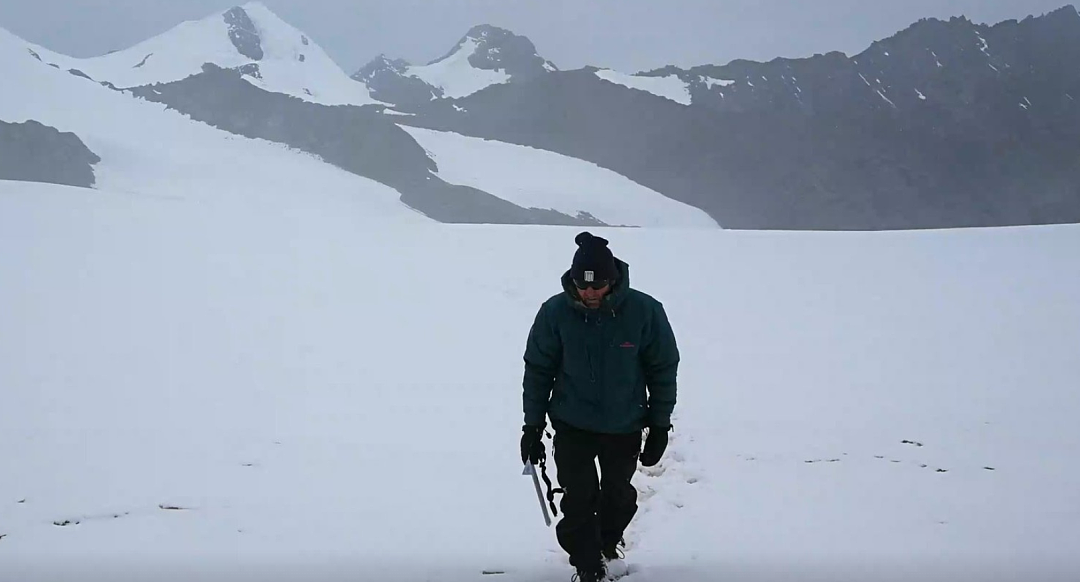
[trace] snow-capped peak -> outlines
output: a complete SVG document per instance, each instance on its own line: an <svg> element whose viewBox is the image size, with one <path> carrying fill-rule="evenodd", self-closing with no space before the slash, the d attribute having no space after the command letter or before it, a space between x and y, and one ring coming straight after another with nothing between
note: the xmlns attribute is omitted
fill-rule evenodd
<svg viewBox="0 0 1080 582"><path fill-rule="evenodd" d="M500 70L515 78L528 78L558 69L550 62L545 60L539 56L533 43L526 37L517 35L506 29L486 24L473 26L447 55L426 65L430 67L447 60L466 60L471 67L481 70Z"/></svg>
<svg viewBox="0 0 1080 582"><path fill-rule="evenodd" d="M394 102L425 101L441 97L462 98L492 85L533 78L558 69L555 65L539 56L533 43L525 37L517 35L506 29L484 24L472 27L446 55L425 65L411 66L400 60L391 60L381 55L356 73L353 78L366 84L380 97Z"/></svg>
<svg viewBox="0 0 1080 582"><path fill-rule="evenodd" d="M489 86L508 82L512 78L504 68L482 68L472 65L472 58L480 52L481 42L477 39L465 37L450 54L427 65L409 67L405 72L405 76L414 77L437 89L440 96L451 98L465 97Z"/></svg>
<svg viewBox="0 0 1080 582"><path fill-rule="evenodd" d="M260 2L250 2L196 21L187 21L162 34L124 50L89 59L67 59L64 67L80 69L96 81L107 81L120 88L135 87L177 81L201 72L203 64L211 63L220 67L240 70L249 82L268 91L283 93L314 102L332 105L345 104L362 105L376 102L364 87L352 81L315 42L280 18Z"/></svg>

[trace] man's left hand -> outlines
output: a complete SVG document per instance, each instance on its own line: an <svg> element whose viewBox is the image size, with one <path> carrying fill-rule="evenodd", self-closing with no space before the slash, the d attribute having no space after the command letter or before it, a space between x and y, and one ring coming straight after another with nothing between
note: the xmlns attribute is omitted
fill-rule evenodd
<svg viewBox="0 0 1080 582"><path fill-rule="evenodd" d="M542 441L543 433L543 427L524 425L520 445L522 462L537 465L545 458L546 452L545 447Z"/></svg>
<svg viewBox="0 0 1080 582"><path fill-rule="evenodd" d="M650 427L643 449L640 456L640 461L643 466L648 467L656 465L660 460L668 444L668 432L671 427Z"/></svg>

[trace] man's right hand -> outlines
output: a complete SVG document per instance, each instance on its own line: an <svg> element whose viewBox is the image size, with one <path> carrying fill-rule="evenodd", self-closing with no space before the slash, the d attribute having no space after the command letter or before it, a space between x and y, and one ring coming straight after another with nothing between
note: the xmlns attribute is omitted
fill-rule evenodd
<svg viewBox="0 0 1080 582"><path fill-rule="evenodd" d="M524 425L521 440L521 455L523 464L528 463L535 465L539 464L541 460L545 458L546 452L542 439L544 427Z"/></svg>
<svg viewBox="0 0 1080 582"><path fill-rule="evenodd" d="M670 425L666 427L650 427L643 449L640 454L639 459L642 465L646 467L651 467L656 465L660 461L662 456L668 445L668 431L671 429Z"/></svg>

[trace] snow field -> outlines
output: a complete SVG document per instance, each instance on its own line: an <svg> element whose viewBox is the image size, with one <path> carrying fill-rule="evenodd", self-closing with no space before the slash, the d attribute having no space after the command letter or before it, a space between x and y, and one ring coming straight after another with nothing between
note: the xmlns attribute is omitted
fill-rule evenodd
<svg viewBox="0 0 1080 582"><path fill-rule="evenodd" d="M3 182L0 186L0 386L0 543L0 579L45 580L76 572L120 579L150 572L160 579L270 579L495 580L482 570L505 570L499 581L569 580L570 572L519 465L521 351L536 307L558 288L558 275L569 265L576 229L372 221L319 193L297 193L311 211L254 212L227 199L166 198ZM1069 266L1080 230L1065 226L952 232L858 234L754 233L697 230L597 229L631 267L633 284L665 302L684 356L671 449L659 467L638 472L641 509L628 535L631 581L764 579L954 579L1026 573L1044 579L1076 571L1077 395L1078 276Z"/></svg>

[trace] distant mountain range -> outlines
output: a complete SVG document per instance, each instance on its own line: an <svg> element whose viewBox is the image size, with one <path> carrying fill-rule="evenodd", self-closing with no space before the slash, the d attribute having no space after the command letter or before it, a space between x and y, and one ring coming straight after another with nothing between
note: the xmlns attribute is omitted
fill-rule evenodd
<svg viewBox="0 0 1080 582"><path fill-rule="evenodd" d="M381 55L350 77L314 41L255 1L179 27L125 50L90 59L74 59L12 37L0 50L33 59L120 92L163 105L228 133L285 144L399 191L402 202L434 219L447 222L716 226L727 228L853 230L940 228L1080 222L1080 16L1071 5L1045 15L986 26L962 18L922 20L852 57L833 52L808 58L665 68L633 74L591 67L564 71L539 55L530 40L494 26L475 26L443 57L419 66ZM552 163L579 179L535 185L546 174L523 168ZM29 143L26 130L0 123L0 144ZM51 157L89 168L91 156L67 154ZM6 114L0 99L0 121L23 122ZM78 175L78 169L57 168L56 175Z"/></svg>

